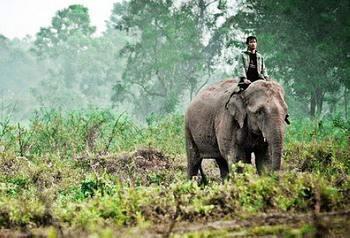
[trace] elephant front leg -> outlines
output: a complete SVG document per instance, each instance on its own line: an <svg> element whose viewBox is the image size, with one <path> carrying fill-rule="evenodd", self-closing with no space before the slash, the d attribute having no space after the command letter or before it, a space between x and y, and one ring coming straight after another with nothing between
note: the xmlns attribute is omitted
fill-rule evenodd
<svg viewBox="0 0 350 238"><path fill-rule="evenodd" d="M264 146L264 147L259 149L254 152L255 156L255 162L257 171L259 175L269 170L271 166L271 162L269 158L269 155L268 146Z"/></svg>
<svg viewBox="0 0 350 238"><path fill-rule="evenodd" d="M251 164L251 151L243 150L241 152L240 161L242 161L242 162L247 164Z"/></svg>
<svg viewBox="0 0 350 238"><path fill-rule="evenodd" d="M247 151L243 149L239 149L237 155L236 162L241 161L246 164L251 164L251 152L249 151ZM237 169L238 174L243 172L243 167L239 166Z"/></svg>
<svg viewBox="0 0 350 238"><path fill-rule="evenodd" d="M229 168L228 163L226 159L222 157L218 157L217 159L216 157L216 161L219 167L220 171L220 175L223 180L228 177L229 172Z"/></svg>

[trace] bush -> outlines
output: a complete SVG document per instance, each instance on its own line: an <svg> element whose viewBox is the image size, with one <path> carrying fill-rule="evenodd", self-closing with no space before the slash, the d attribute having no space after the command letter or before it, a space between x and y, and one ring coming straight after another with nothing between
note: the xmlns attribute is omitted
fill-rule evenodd
<svg viewBox="0 0 350 238"><path fill-rule="evenodd" d="M153 115L147 119L147 125L134 123L127 115L117 115L107 111L92 111L63 114L56 111L49 111L36 114L27 126L13 125L7 122L0 124L1 147L0 154L0 222L1 228L36 227L43 225L63 224L67 227L89 230L112 226L118 227L145 226L149 224L170 224L175 221L191 222L196 221L212 221L224 219L245 219L268 213L294 213L339 211L350 207L350 159L348 139L348 122L337 119L321 122L303 121L293 122L292 126L288 127L284 155L283 171L278 174L258 176L252 165L240 164L232 165L230 179L223 183L212 178L217 167L207 171L210 179L208 186L200 186L194 181L187 181L183 129L184 125L183 116L175 115L160 117ZM238 167L243 169L242 173L236 173Z"/></svg>

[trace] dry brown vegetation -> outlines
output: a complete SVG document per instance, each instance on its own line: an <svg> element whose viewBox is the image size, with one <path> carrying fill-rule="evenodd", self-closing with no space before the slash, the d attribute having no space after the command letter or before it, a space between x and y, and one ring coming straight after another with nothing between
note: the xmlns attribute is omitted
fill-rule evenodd
<svg viewBox="0 0 350 238"><path fill-rule="evenodd" d="M0 224L2 237L10 235L19 237L44 236L54 237L59 236L72 237L94 235L101 237L132 237L136 236L155 237L227 237L264 236L311 237L318 236L341 237L348 233L350 210L350 159L347 127L339 128L331 121L322 129L309 122L300 122L298 126L289 127L285 147L283 169L280 173L258 176L252 165L232 164L230 178L223 182L219 179L217 164L210 160L204 161L204 169L209 178L208 186L201 186L195 181L188 181L186 177L186 162L183 143L183 120L181 116L152 119L147 126L138 126L126 118L120 118L104 112L94 112L90 114L65 116L58 114L49 114L42 118L36 118L28 128L6 124L1 126L0 179ZM89 132L92 127L99 130L92 136ZM243 169L242 173L237 172L238 168ZM75 133L68 133L74 129Z"/></svg>

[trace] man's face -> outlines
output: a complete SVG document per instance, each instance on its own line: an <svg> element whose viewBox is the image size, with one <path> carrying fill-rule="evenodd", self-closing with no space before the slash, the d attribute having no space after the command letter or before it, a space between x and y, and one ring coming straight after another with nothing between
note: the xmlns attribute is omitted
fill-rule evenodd
<svg viewBox="0 0 350 238"><path fill-rule="evenodd" d="M257 43L256 39L250 39L248 45L249 50L256 50L257 44Z"/></svg>

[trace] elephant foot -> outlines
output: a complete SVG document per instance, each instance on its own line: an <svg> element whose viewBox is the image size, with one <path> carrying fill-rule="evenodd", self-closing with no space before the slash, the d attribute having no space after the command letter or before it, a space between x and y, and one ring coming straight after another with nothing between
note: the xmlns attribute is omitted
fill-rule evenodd
<svg viewBox="0 0 350 238"><path fill-rule="evenodd" d="M222 157L218 157L217 156L216 161L218 165L219 166L221 179L224 181L227 177L228 179L229 169L229 168L227 160Z"/></svg>

